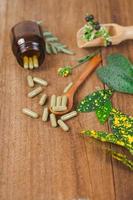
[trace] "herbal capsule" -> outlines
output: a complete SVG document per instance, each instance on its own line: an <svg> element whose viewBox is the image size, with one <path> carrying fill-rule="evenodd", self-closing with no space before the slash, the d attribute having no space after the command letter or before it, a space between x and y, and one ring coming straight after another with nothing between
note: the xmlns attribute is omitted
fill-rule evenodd
<svg viewBox="0 0 133 200"><path fill-rule="evenodd" d="M40 99L39 103L42 107L44 105L47 99L47 95L45 94L44 93Z"/></svg>
<svg viewBox="0 0 133 200"><path fill-rule="evenodd" d="M27 78L27 80L29 87L34 87L34 84L33 79L31 75L28 75Z"/></svg>
<svg viewBox="0 0 133 200"><path fill-rule="evenodd" d="M67 96L64 95L62 98L62 106L67 106Z"/></svg>
<svg viewBox="0 0 133 200"><path fill-rule="evenodd" d="M69 129L69 128L60 118L58 121L59 126L65 131L68 131Z"/></svg>
<svg viewBox="0 0 133 200"><path fill-rule="evenodd" d="M57 96L57 99L56 106L60 106L61 104L62 97L61 96Z"/></svg>
<svg viewBox="0 0 133 200"><path fill-rule="evenodd" d="M33 69L33 62L32 57L29 57L29 69Z"/></svg>
<svg viewBox="0 0 133 200"><path fill-rule="evenodd" d="M37 113L33 111L28 108L24 108L23 107L22 112L28 116L32 117L33 118L38 118L39 117L38 113Z"/></svg>
<svg viewBox="0 0 133 200"><path fill-rule="evenodd" d="M47 81L37 77L34 77L33 80L34 82L44 86L47 86L48 84L48 82Z"/></svg>
<svg viewBox="0 0 133 200"><path fill-rule="evenodd" d="M23 59L23 64L25 69L28 69L29 65L29 61L27 56L24 56Z"/></svg>
<svg viewBox="0 0 133 200"><path fill-rule="evenodd" d="M43 88L42 90L42 87L39 87L35 89L29 93L28 92L28 97L31 98L35 97L37 95L42 92Z"/></svg>
<svg viewBox="0 0 133 200"><path fill-rule="evenodd" d="M53 95L51 96L50 107L55 107L56 105L56 95Z"/></svg>
<svg viewBox="0 0 133 200"><path fill-rule="evenodd" d="M72 86L73 84L73 82L70 82L64 89L63 93L67 93Z"/></svg>
<svg viewBox="0 0 133 200"><path fill-rule="evenodd" d="M56 107L52 107L52 110L56 112L61 112L67 110L67 107L65 106L54 106Z"/></svg>
<svg viewBox="0 0 133 200"><path fill-rule="evenodd" d="M52 128L53 127L57 127L56 117L55 114L51 113L50 116L50 120Z"/></svg>
<svg viewBox="0 0 133 200"><path fill-rule="evenodd" d="M65 121L74 117L77 116L77 112L76 111L72 111L72 112L66 114L62 116L61 115L61 120Z"/></svg>
<svg viewBox="0 0 133 200"><path fill-rule="evenodd" d="M34 68L38 68L39 66L37 55L36 57L34 54L33 58L33 62Z"/></svg>
<svg viewBox="0 0 133 200"><path fill-rule="evenodd" d="M47 107L45 108L44 109L42 117L42 121L46 122L48 120L48 116L49 112L48 113L48 108Z"/></svg>

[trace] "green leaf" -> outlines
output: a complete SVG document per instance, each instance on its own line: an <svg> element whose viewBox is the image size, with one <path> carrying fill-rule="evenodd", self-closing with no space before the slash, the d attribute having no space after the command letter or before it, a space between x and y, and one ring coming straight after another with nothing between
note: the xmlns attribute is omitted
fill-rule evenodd
<svg viewBox="0 0 133 200"><path fill-rule="evenodd" d="M66 45L62 44L57 37L53 35L54 34L48 31L44 31L46 32L43 32L43 37L44 35L46 46L46 52L49 54L66 53L65 54L73 55L74 53L74 52L68 49Z"/></svg>
<svg viewBox="0 0 133 200"><path fill-rule="evenodd" d="M128 167L132 170L133 170L133 161L127 158L127 156L125 155L112 150L109 150L109 151L114 159L118 160L119 161Z"/></svg>
<svg viewBox="0 0 133 200"><path fill-rule="evenodd" d="M108 118L112 109L112 105L110 100L108 98L105 103L100 107L96 110L96 115L101 124L104 124L105 122Z"/></svg>
<svg viewBox="0 0 133 200"><path fill-rule="evenodd" d="M85 135L99 140L103 142L107 142L122 146L123 147L127 149L127 151L128 149L130 153L133 154L133 145L128 141L130 140L125 140L125 137L118 138L117 136L118 135L113 133L109 133L102 131L88 130L84 130L80 133ZM132 138L133 140L133 137Z"/></svg>
<svg viewBox="0 0 133 200"><path fill-rule="evenodd" d="M99 108L104 105L104 104L107 100L108 99L112 96L113 92L111 89L105 89L107 90L103 89L105 90L101 90L94 92L91 94L87 96L81 101L77 107L77 111L80 112L89 112L97 110Z"/></svg>
<svg viewBox="0 0 133 200"><path fill-rule="evenodd" d="M129 116L123 113L116 109L112 109L109 120L110 126L112 130L112 131L117 137L117 138L121 140L121 138L124 139L125 143L126 143L132 146L133 148L133 117L131 116Z"/></svg>
<svg viewBox="0 0 133 200"><path fill-rule="evenodd" d="M107 66L102 67L98 69L97 70L97 74L99 78L100 78L102 82L106 84L111 88L119 92L127 93L132 94L133 94L133 66L127 58L122 55L118 54L113 54L109 56L108 55L107 62Z"/></svg>

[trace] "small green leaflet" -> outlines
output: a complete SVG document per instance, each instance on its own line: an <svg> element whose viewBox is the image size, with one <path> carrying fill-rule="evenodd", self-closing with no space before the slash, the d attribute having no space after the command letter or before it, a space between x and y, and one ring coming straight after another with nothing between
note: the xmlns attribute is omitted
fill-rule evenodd
<svg viewBox="0 0 133 200"><path fill-rule="evenodd" d="M133 94L133 66L131 62L124 56L120 54L111 54L113 55L109 55L107 59L107 65L100 68L96 71L98 76L101 80L104 83L108 85L108 87L109 87L119 92L127 93L132 94Z"/></svg>
<svg viewBox="0 0 133 200"><path fill-rule="evenodd" d="M100 107L96 110L96 115L101 124L104 124L105 122L108 118L112 109L112 105L110 99L107 99L105 103Z"/></svg>
<svg viewBox="0 0 133 200"><path fill-rule="evenodd" d="M91 94L87 96L81 101L77 107L77 111L80 112L88 112L95 111L101 107L102 106L103 106L107 99L108 99L112 96L113 92L111 89L105 89L107 90L103 89L105 90L101 90L94 92Z"/></svg>

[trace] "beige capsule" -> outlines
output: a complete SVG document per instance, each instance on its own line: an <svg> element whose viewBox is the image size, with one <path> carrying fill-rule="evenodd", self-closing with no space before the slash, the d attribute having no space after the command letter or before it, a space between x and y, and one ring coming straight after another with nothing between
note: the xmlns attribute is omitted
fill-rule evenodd
<svg viewBox="0 0 133 200"><path fill-rule="evenodd" d="M63 106L67 106L67 96L65 95L63 96L62 97L62 101L61 105Z"/></svg>
<svg viewBox="0 0 133 200"><path fill-rule="evenodd" d="M43 88L40 86L30 92L28 93L28 97L31 98L35 97L36 96L40 93L42 92Z"/></svg>
<svg viewBox="0 0 133 200"><path fill-rule="evenodd" d="M34 65L33 67L33 62L32 57L29 57L29 69L33 69Z"/></svg>
<svg viewBox="0 0 133 200"><path fill-rule="evenodd" d="M47 107L45 107L43 113L42 117L42 121L46 122L48 119L49 112Z"/></svg>
<svg viewBox="0 0 133 200"><path fill-rule="evenodd" d="M65 106L54 106L56 107L52 107L52 110L55 112L61 112L67 110L67 107Z"/></svg>
<svg viewBox="0 0 133 200"><path fill-rule="evenodd" d="M75 111L73 111L71 112L61 116L61 120L65 121L74 117L77 116L77 112Z"/></svg>
<svg viewBox="0 0 133 200"><path fill-rule="evenodd" d="M47 95L45 94L44 93L40 99L39 104L39 105L43 106L45 104L47 99Z"/></svg>
<svg viewBox="0 0 133 200"><path fill-rule="evenodd" d="M37 77L33 77L33 80L34 82L44 86L47 86L48 84L49 83L45 80Z"/></svg>
<svg viewBox="0 0 133 200"><path fill-rule="evenodd" d="M60 118L58 121L59 126L65 131L69 131L69 129L68 125L66 125Z"/></svg>
<svg viewBox="0 0 133 200"><path fill-rule="evenodd" d="M61 106L62 97L61 96L57 96L57 99L56 106Z"/></svg>
<svg viewBox="0 0 133 200"><path fill-rule="evenodd" d="M38 58L35 54L33 57L33 64L34 68L38 68L39 67Z"/></svg>
<svg viewBox="0 0 133 200"><path fill-rule="evenodd" d="M34 83L33 79L31 75L28 75L27 78L28 86L30 87L34 87Z"/></svg>
<svg viewBox="0 0 133 200"><path fill-rule="evenodd" d="M50 120L52 128L53 127L57 127L57 123L55 114L51 113L50 116Z"/></svg>
<svg viewBox="0 0 133 200"><path fill-rule="evenodd" d="M23 67L26 69L28 69L29 65L28 57L26 56L24 56L23 59Z"/></svg>
<svg viewBox="0 0 133 200"><path fill-rule="evenodd" d="M72 86L73 84L73 82L71 82L64 88L63 93L67 93Z"/></svg>
<svg viewBox="0 0 133 200"><path fill-rule="evenodd" d="M33 118L38 118L39 116L39 114L33 111L28 108L24 108L23 107L22 112L28 116L32 117Z"/></svg>
<svg viewBox="0 0 133 200"><path fill-rule="evenodd" d="M56 106L56 103L57 99L56 95L52 94L54 95L51 96L50 105L51 108Z"/></svg>

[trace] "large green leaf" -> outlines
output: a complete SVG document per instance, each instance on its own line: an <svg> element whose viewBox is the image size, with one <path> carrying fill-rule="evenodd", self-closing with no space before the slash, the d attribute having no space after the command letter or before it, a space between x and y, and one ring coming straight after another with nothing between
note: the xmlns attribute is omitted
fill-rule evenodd
<svg viewBox="0 0 133 200"><path fill-rule="evenodd" d="M112 109L112 104L110 100L111 99L107 99L105 103L100 107L96 110L96 115L101 124L105 124L104 123L108 118Z"/></svg>
<svg viewBox="0 0 133 200"><path fill-rule="evenodd" d="M108 89L104 90L106 89L102 90L101 90L94 92L91 94L87 96L81 101L77 107L77 111L80 112L88 112L95 111L101 107L102 106L103 106L106 101L107 100L112 96L113 92L112 90Z"/></svg>
<svg viewBox="0 0 133 200"><path fill-rule="evenodd" d="M99 78L100 78L102 82L106 84L111 88L117 91L127 93L133 94L133 66L127 58L122 55L118 54L111 54L113 55L108 56L107 61L107 65L98 69L97 70L97 74Z"/></svg>

